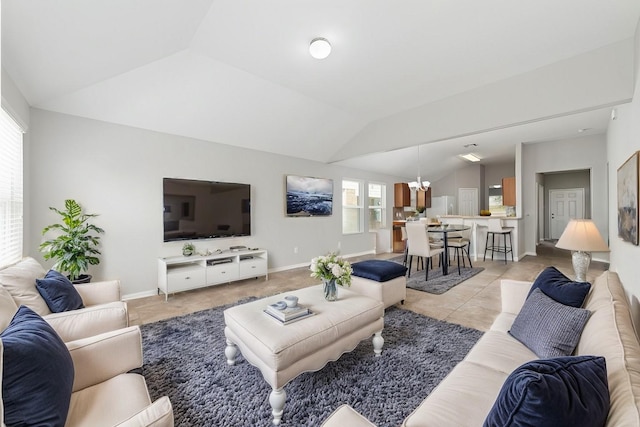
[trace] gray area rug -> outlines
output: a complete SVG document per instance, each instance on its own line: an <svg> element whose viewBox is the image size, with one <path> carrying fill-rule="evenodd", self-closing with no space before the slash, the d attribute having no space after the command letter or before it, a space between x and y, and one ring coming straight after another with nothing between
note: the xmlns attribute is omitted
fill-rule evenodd
<svg viewBox="0 0 640 427"><path fill-rule="evenodd" d="M287 397L282 426L318 426L341 404L348 403L378 426L398 426L468 352L483 333L476 330L422 316L406 310L391 307L386 311L383 335L385 341L382 357L374 357L371 340L362 341L353 352L345 354L337 361L330 363L318 372L302 374L285 386ZM177 426L270 426L272 418L268 397L271 390L258 370L239 356L235 366L228 366L224 354L225 345L223 312L224 306L142 326L144 365L142 371L153 399L167 394L172 402Z"/></svg>
<svg viewBox="0 0 640 427"><path fill-rule="evenodd" d="M484 270L482 267L475 267L471 268L465 267L460 268L460 274L458 274L457 264L449 266L449 274L445 276L442 275L441 267L435 267L429 270L429 280L425 282L425 274L424 270L415 271L415 267L417 263L417 258L413 257L411 277L407 278L406 286L409 288L434 294L442 294L449 290L455 286L472 277ZM403 257L390 259L395 262L402 263Z"/></svg>

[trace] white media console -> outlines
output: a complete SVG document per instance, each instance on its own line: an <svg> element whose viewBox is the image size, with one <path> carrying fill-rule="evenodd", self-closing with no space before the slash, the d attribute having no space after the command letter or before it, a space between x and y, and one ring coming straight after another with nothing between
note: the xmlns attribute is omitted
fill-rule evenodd
<svg viewBox="0 0 640 427"><path fill-rule="evenodd" d="M268 280L268 255L266 250L258 249L244 249L236 251L229 250L205 256L196 255L187 257L182 256L159 258L158 263L158 291L165 293L165 301L169 294L208 286L226 283L243 279L265 276L265 280Z"/></svg>

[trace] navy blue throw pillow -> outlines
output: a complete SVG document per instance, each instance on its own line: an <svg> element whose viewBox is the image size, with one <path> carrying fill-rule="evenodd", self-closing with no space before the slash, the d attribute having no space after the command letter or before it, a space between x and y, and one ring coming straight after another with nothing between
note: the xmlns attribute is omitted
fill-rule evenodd
<svg viewBox="0 0 640 427"><path fill-rule="evenodd" d="M551 359L535 360L522 365L511 373L503 385L495 402L484 423L484 427L517 426L556 427L561 426L601 427L606 424L610 403L605 358L596 356L570 356Z"/></svg>
<svg viewBox="0 0 640 427"><path fill-rule="evenodd" d="M380 282L388 281L405 275L407 270L405 266L391 261L381 260L366 260L352 264L352 275Z"/></svg>
<svg viewBox="0 0 640 427"><path fill-rule="evenodd" d="M554 300L563 304L578 308L582 306L591 286L590 282L576 282L571 280L553 266L549 266L540 273L534 282L528 296L537 288Z"/></svg>
<svg viewBox="0 0 640 427"><path fill-rule="evenodd" d="M72 360L66 345L48 323L26 306L20 306L8 327L0 335L3 348L2 393L4 408L4 421L7 426L64 426L68 413L74 377L74 369Z"/></svg>
<svg viewBox="0 0 640 427"><path fill-rule="evenodd" d="M79 309L84 308L82 298L68 278L54 270L49 270L43 279L36 279L36 288L45 301L50 310L55 313Z"/></svg>

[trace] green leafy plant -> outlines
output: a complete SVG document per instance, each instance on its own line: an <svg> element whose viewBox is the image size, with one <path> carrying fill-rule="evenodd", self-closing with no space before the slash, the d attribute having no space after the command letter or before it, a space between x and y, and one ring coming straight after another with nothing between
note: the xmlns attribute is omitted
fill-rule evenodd
<svg viewBox="0 0 640 427"><path fill-rule="evenodd" d="M65 211L52 207L48 208L61 216L62 223L53 224L45 227L42 232L43 235L52 230L58 232L57 237L43 242L39 247L43 254L45 260L52 259L57 260L52 269L68 274L71 281L78 279L82 274L87 272L90 265L98 265L100 261L97 255L101 254L97 248L101 239L97 234L104 233L103 229L87 222L98 214L87 214L82 212L82 207L74 200L68 198L65 202Z"/></svg>
<svg viewBox="0 0 640 427"><path fill-rule="evenodd" d="M184 256L190 256L194 254L195 252L195 245L191 243L186 243L183 245L182 252Z"/></svg>

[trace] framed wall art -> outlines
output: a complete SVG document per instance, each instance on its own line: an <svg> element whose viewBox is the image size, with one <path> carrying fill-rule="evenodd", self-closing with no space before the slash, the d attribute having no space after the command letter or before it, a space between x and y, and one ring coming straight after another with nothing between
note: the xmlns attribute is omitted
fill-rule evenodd
<svg viewBox="0 0 640 427"><path fill-rule="evenodd" d="M617 171L617 200L618 222L618 236L634 245L638 245L638 198L639 180L638 176L639 168L639 153L637 150Z"/></svg>
<svg viewBox="0 0 640 427"><path fill-rule="evenodd" d="M286 215L292 217L327 216L332 215L333 195L333 180L331 179L299 176L295 175L286 175L285 179L286 197Z"/></svg>

